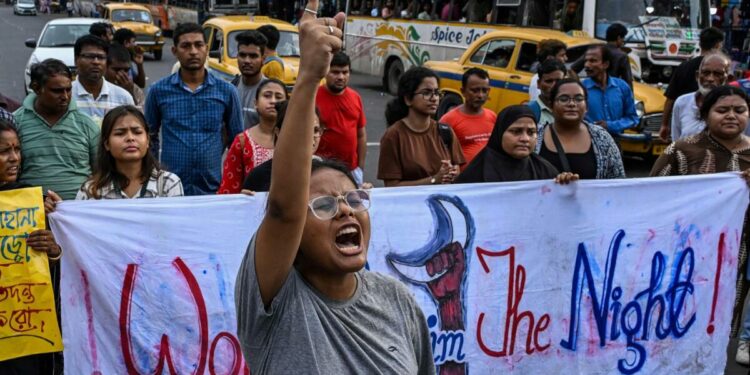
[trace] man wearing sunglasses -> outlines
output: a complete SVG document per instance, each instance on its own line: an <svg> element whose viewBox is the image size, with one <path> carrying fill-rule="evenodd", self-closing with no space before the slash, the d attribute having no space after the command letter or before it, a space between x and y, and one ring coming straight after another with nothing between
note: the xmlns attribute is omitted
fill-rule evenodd
<svg viewBox="0 0 750 375"><path fill-rule="evenodd" d="M84 35L77 40L74 47L75 62L78 76L73 83L73 98L76 102L79 110L87 114L100 126L103 118L110 109L123 105L135 105L132 95L123 88L113 85L104 80L104 75L106 70L109 45L106 41L92 35Z"/></svg>

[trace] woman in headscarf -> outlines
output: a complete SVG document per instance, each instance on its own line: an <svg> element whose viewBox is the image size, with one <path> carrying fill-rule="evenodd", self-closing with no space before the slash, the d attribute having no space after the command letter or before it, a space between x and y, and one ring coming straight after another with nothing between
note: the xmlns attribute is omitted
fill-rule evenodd
<svg viewBox="0 0 750 375"><path fill-rule="evenodd" d="M731 86L720 86L711 91L704 99L699 111L700 118L706 123L706 128L700 133L683 138L669 145L657 160L651 172L651 176L689 175L744 171L743 175L747 181L750 171L750 138L743 133L750 119L748 96L742 89ZM746 279L747 257L747 230L744 229L738 257L738 272L731 335L735 337L740 327L743 304L749 286Z"/></svg>
<svg viewBox="0 0 750 375"><path fill-rule="evenodd" d="M535 180L556 178L557 182L564 183L577 180L579 175L567 172L559 174L557 169L550 163L533 152L536 143L537 129L534 113L528 106L520 105L515 105L504 108L498 116L493 130L486 146L460 175L455 182L462 183L497 182Z"/></svg>

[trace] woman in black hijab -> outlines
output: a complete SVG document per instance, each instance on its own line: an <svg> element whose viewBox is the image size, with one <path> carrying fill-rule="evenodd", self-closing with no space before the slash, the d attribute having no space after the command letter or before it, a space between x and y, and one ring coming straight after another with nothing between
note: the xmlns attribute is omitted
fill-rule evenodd
<svg viewBox="0 0 750 375"><path fill-rule="evenodd" d="M548 179L555 178L557 183L565 184L578 179L578 175L566 172L560 174L554 166L533 152L536 145L537 129L534 113L529 107L522 105L512 105L501 111L497 118L495 126L486 146L472 161L468 167L460 174L455 183L503 182Z"/></svg>

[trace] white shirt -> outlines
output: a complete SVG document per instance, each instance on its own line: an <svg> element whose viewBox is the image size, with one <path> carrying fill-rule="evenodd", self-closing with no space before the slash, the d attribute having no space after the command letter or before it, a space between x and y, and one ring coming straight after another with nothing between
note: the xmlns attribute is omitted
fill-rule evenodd
<svg viewBox="0 0 750 375"><path fill-rule="evenodd" d="M700 119L699 109L696 102L697 90L696 92L685 94L677 98L674 104L671 122L671 133L672 141L676 141L683 138L699 133L704 130L706 125L704 121ZM745 134L750 135L750 123L745 130Z"/></svg>
<svg viewBox="0 0 750 375"><path fill-rule="evenodd" d="M98 98L94 98L92 94L87 91L77 78L73 83L72 88L72 95L76 102L78 110L90 116L94 122L101 127L102 121L107 112L112 109L122 105L135 105L132 95L124 89L118 86L112 84L103 79L103 84Z"/></svg>
<svg viewBox="0 0 750 375"><path fill-rule="evenodd" d="M534 74L529 85L529 102L533 102L534 101L538 98L540 94L540 90L538 88L538 84L539 76L538 74Z"/></svg>

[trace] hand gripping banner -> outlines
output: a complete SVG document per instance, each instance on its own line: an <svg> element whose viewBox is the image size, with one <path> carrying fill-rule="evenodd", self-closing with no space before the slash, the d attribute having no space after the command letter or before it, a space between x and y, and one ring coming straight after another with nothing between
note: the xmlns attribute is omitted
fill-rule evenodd
<svg viewBox="0 0 750 375"><path fill-rule="evenodd" d="M552 181L383 189L373 190L371 211L372 231L367 268L396 277L410 287L426 316L439 374L530 373L602 374L665 373L714 374L724 372L744 218L749 199L747 184L736 173L704 176L579 182L568 186L555 185ZM125 373L234 374L247 372L235 333L234 278L246 248L264 213L265 195L105 201L63 202L51 217L53 229L64 250L62 277L62 313L66 368L71 373Z"/></svg>

